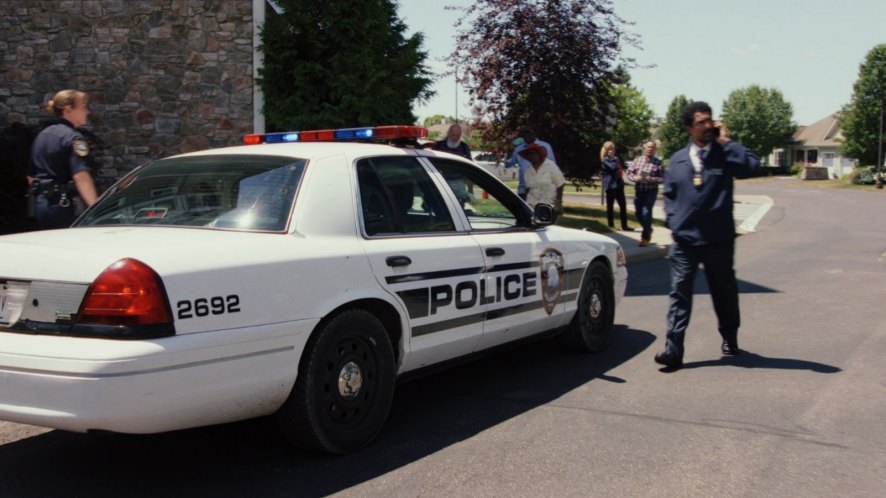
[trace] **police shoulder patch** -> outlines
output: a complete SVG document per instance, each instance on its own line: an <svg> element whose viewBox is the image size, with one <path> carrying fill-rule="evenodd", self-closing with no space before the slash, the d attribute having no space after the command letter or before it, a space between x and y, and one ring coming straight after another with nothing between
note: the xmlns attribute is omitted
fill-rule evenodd
<svg viewBox="0 0 886 498"><path fill-rule="evenodd" d="M74 153L81 157L85 157L89 155L90 151L88 143L84 140L77 139L79 140L73 140L72 145Z"/></svg>

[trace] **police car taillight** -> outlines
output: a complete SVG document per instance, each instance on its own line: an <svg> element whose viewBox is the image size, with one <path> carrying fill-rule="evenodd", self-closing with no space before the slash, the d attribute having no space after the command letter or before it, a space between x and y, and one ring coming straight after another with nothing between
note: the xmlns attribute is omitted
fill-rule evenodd
<svg viewBox="0 0 886 498"><path fill-rule="evenodd" d="M318 130L245 135L244 140L244 145L254 145L264 143L284 143L330 141L370 141L374 140L381 141L404 140L423 138L427 138L427 129L419 126L380 126L376 127L351 128L331 130Z"/></svg>
<svg viewBox="0 0 886 498"><path fill-rule="evenodd" d="M138 260L126 258L113 263L98 276L88 289L78 312L75 323L120 326L138 326L172 324L172 316L165 290L160 278L154 270Z"/></svg>

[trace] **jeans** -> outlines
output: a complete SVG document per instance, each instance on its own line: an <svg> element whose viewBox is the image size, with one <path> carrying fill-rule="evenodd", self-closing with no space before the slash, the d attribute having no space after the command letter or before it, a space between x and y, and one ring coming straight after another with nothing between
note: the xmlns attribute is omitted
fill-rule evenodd
<svg viewBox="0 0 886 498"><path fill-rule="evenodd" d="M642 228L642 232L641 236L643 240L650 240L652 231L652 223L653 217L652 213L658 192L658 188L649 190L636 190L634 202L636 217Z"/></svg>

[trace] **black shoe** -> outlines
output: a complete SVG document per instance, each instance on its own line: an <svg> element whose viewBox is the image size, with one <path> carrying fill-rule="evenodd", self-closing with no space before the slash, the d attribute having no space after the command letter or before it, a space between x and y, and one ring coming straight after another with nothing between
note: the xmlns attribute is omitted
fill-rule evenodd
<svg viewBox="0 0 886 498"><path fill-rule="evenodd" d="M631 232L635 231L635 229L631 227L627 226L622 226L622 231Z"/></svg>
<svg viewBox="0 0 886 498"><path fill-rule="evenodd" d="M739 349L736 341L724 341L721 348L722 354L725 356L733 356L739 354L741 350Z"/></svg>
<svg viewBox="0 0 886 498"><path fill-rule="evenodd" d="M655 362L662 365L673 368L679 368L683 366L682 357L670 351L665 350L661 352L656 354L654 358Z"/></svg>

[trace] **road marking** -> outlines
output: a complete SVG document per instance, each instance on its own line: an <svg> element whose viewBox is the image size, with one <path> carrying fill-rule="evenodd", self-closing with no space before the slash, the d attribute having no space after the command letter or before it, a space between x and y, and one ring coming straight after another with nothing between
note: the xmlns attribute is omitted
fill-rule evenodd
<svg viewBox="0 0 886 498"><path fill-rule="evenodd" d="M765 203L758 206L756 210L752 215L745 219L739 227L739 230L745 233L750 233L755 231L755 227L768 211L771 207L773 203Z"/></svg>

